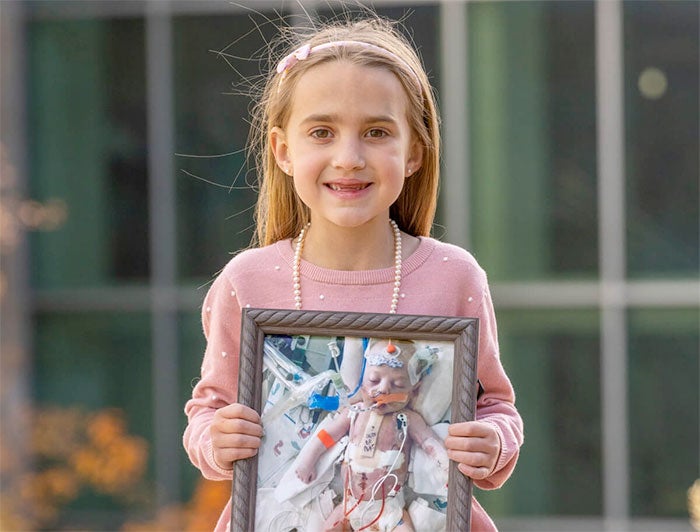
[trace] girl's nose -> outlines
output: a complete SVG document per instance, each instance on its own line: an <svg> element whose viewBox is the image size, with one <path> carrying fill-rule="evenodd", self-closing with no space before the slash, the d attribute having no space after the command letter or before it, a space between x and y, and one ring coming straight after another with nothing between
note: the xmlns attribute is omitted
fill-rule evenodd
<svg viewBox="0 0 700 532"><path fill-rule="evenodd" d="M336 142L335 151L332 164L334 168L342 170L356 170L364 168L365 164L361 143L356 139L350 137L346 137Z"/></svg>

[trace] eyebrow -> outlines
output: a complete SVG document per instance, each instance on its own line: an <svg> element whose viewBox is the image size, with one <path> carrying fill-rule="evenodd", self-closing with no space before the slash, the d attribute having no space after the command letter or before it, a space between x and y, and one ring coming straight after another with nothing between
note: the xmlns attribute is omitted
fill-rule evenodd
<svg viewBox="0 0 700 532"><path fill-rule="evenodd" d="M309 123L320 122L333 122L338 120L338 115L334 114L324 114L321 113L317 114L313 114L308 116L301 121L302 125ZM397 123L396 119L390 115L379 115L375 116L368 116L363 118L363 122L368 123Z"/></svg>

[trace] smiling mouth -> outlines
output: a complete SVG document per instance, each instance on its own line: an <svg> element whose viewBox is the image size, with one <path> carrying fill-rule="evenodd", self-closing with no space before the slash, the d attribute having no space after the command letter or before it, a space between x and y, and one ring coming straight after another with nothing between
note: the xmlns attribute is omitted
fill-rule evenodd
<svg viewBox="0 0 700 532"><path fill-rule="evenodd" d="M331 190L336 191L360 191L365 189L371 185L369 183L349 184L345 185L334 183L328 183L327 185Z"/></svg>

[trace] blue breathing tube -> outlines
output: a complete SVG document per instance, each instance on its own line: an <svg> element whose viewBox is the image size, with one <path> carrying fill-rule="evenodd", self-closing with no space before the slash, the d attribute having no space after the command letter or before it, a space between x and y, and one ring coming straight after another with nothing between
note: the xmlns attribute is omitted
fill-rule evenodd
<svg viewBox="0 0 700 532"><path fill-rule="evenodd" d="M365 352L369 343L369 338L364 337L366 338L362 338L363 354L362 360L362 364L360 376L356 388L348 395L348 399L354 397L358 392L361 386L364 376L366 365L366 359L364 355Z"/></svg>
<svg viewBox="0 0 700 532"><path fill-rule="evenodd" d="M348 398L351 398L355 396L358 392L361 386L361 385L364 375L366 364L366 359L363 355L363 361L359 380L358 381L356 388L349 395L348 393Z"/></svg>
<svg viewBox="0 0 700 532"><path fill-rule="evenodd" d="M321 394L317 393L313 393L307 400L307 404L308 408L313 409L320 409L328 411L334 411L338 410L340 403L340 396L325 396Z"/></svg>
<svg viewBox="0 0 700 532"><path fill-rule="evenodd" d="M309 397L307 400L307 406L311 409L320 409L328 411L337 411L340 406L340 395L331 396L327 396L314 392ZM355 396L361 388L361 384L363 379L366 366L366 358L364 357L364 353L369 342L368 338L362 338L363 349L363 359L360 376L356 387L352 392L347 395L347 398L351 398Z"/></svg>

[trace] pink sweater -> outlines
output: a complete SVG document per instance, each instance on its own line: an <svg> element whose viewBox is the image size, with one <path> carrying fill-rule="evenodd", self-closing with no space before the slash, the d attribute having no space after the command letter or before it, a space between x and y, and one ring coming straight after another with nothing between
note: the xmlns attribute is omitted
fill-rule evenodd
<svg viewBox="0 0 700 532"><path fill-rule="evenodd" d="M192 462L208 480L232 479L232 471L220 469L214 462L209 427L216 409L237 400L241 307L287 309L294 309L292 281L293 249L290 239L266 247L244 251L232 259L213 283L203 303L202 318L207 345L201 370L201 377L185 407L189 423L184 434L184 445ZM477 403L477 419L493 424L499 434L502 450L495 471L486 479L474 483L482 489L496 489L506 481L514 469L523 439L522 420L514 405L514 391L500 361L495 316L485 273L470 254L461 248L423 237L416 251L403 261L403 272L398 310L399 314L475 317L479 319L478 377L485 391ZM394 281L394 268L366 271L341 271L324 269L302 260L301 267L304 310L321 310L387 313L389 309ZM496 529L483 509L473 500L472 511L472 531ZM230 501L219 519L216 530L228 530L231 512Z"/></svg>

